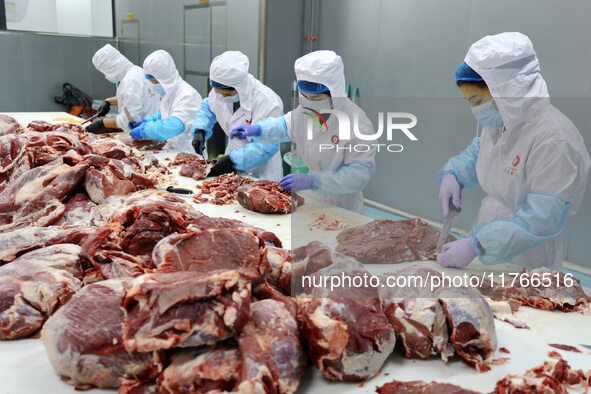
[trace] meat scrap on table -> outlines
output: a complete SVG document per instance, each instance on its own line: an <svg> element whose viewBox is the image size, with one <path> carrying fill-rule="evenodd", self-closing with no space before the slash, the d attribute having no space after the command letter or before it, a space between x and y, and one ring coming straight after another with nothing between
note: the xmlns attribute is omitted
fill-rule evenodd
<svg viewBox="0 0 591 394"><path fill-rule="evenodd" d="M315 228L326 231L331 231L342 230L350 226L345 222L340 220L336 217L332 215L326 214L321 214L311 223L309 225L310 228Z"/></svg>
<svg viewBox="0 0 591 394"><path fill-rule="evenodd" d="M237 193L239 187L254 182L253 180L239 176L234 173L230 173L221 175L210 180L203 181L201 185L198 185L198 192L192 199L197 203L209 203L217 205L226 205L235 202Z"/></svg>
<svg viewBox="0 0 591 394"><path fill-rule="evenodd" d="M435 259L435 250L440 231L417 218L407 219L408 220L395 221L384 219L375 220L369 223L344 230L337 237L338 244L336 251L352 256L362 263L375 263L390 264L413 261ZM451 235L446 239L447 243L456 239Z"/></svg>

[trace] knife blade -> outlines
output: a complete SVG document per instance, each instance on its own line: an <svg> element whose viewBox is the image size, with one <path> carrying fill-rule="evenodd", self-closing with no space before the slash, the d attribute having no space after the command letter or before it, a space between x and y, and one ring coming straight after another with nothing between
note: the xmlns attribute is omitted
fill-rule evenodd
<svg viewBox="0 0 591 394"><path fill-rule="evenodd" d="M461 208L456 208L450 198L449 207L449 211L447 217L445 218L443 227L440 233L440 237L439 237L435 251L439 251L442 246L449 235L451 229L455 223L460 212L461 212Z"/></svg>
<svg viewBox="0 0 591 394"><path fill-rule="evenodd" d="M124 112L128 120L128 123L131 124L135 122L135 121L128 110L126 106L123 107L124 111Z"/></svg>
<svg viewBox="0 0 591 394"><path fill-rule="evenodd" d="M99 114L97 112L96 114L87 119L79 125L84 125L84 124L92 121L96 118L97 118Z"/></svg>
<svg viewBox="0 0 591 394"><path fill-rule="evenodd" d="M193 191L189 189L171 186L166 187L168 188L159 188L159 190L167 191L171 193L180 194L193 194Z"/></svg>
<svg viewBox="0 0 591 394"><path fill-rule="evenodd" d="M591 345L581 344L578 345L581 346L589 350L591 350Z"/></svg>

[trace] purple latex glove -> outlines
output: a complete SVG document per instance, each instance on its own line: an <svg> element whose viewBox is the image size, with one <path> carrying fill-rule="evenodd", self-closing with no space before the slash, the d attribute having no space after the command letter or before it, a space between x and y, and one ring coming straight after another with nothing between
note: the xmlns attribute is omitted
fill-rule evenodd
<svg viewBox="0 0 591 394"><path fill-rule="evenodd" d="M437 256L437 261L444 267L462 268L468 265L473 259L477 257L477 252L474 246L473 237L469 237L451 242L443 245L441 251Z"/></svg>
<svg viewBox="0 0 591 394"><path fill-rule="evenodd" d="M262 133L260 126L256 125L241 124L233 129L230 136L230 139L236 138L244 141L247 137L258 136Z"/></svg>
<svg viewBox="0 0 591 394"><path fill-rule="evenodd" d="M293 173L295 174L290 174L284 177L280 182L281 187L287 190L292 191L311 189L315 187L314 183L314 179L311 175L300 173Z"/></svg>
<svg viewBox="0 0 591 394"><path fill-rule="evenodd" d="M444 176L441 183L440 188L439 195L439 199L442 203L443 213L443 217L446 218L449 212L449 204L450 198L455 208L460 208L463 201L463 196L460 185L457 180L456 176L451 173Z"/></svg>
<svg viewBox="0 0 591 394"><path fill-rule="evenodd" d="M138 139L145 139L144 130L146 123L141 123L138 127L134 128L130 133L130 135L133 139L137 140Z"/></svg>

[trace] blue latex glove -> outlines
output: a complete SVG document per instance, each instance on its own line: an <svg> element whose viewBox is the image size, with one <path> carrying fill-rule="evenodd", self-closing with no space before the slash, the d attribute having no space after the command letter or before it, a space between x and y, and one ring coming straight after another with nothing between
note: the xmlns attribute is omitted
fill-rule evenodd
<svg viewBox="0 0 591 394"><path fill-rule="evenodd" d="M298 173L286 175L280 182L280 186L285 189L291 191L303 190L316 188L317 186L313 176L308 174Z"/></svg>
<svg viewBox="0 0 591 394"><path fill-rule="evenodd" d="M129 123L129 127L132 129L139 127L141 125L147 121L144 119L138 121L132 122Z"/></svg>
<svg viewBox="0 0 591 394"><path fill-rule="evenodd" d="M257 136L261 135L262 130L260 126L256 125L241 124L232 130L230 138L232 139L235 138L242 140L244 140L248 137Z"/></svg>
<svg viewBox="0 0 591 394"><path fill-rule="evenodd" d="M463 196L461 192L461 188L459 184L455 175L451 173L444 176L441 182L439 194L439 199L442 203L443 213L443 217L446 218L449 212L449 204L450 198L455 208L460 208L463 201Z"/></svg>
<svg viewBox="0 0 591 394"><path fill-rule="evenodd" d="M142 139L146 138L144 133L145 125L146 124L140 124L139 126L135 128L130 132L130 136L134 139Z"/></svg>
<svg viewBox="0 0 591 394"><path fill-rule="evenodd" d="M469 237L451 242L443 245L441 252L437 256L437 261L444 267L462 268L468 265L478 255L474 243L473 237Z"/></svg>

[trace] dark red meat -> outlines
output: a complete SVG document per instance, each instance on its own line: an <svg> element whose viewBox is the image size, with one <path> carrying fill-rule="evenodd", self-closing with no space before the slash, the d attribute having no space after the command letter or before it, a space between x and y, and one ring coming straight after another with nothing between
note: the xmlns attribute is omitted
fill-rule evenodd
<svg viewBox="0 0 591 394"><path fill-rule="evenodd" d="M285 214L292 213L295 209L303 204L304 200L302 197L281 188L278 182L264 181L247 184L238 188L236 197L238 202L245 208L252 211L268 214Z"/></svg>

